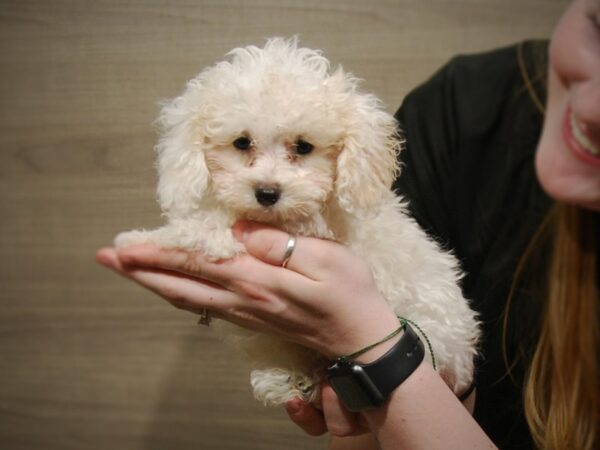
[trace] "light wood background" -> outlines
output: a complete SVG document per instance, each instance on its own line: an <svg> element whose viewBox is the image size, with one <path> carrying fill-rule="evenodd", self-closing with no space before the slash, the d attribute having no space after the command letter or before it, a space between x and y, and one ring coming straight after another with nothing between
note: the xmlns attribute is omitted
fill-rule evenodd
<svg viewBox="0 0 600 450"><path fill-rule="evenodd" d="M152 123L158 111L157 101L176 95L191 76L235 46L262 43L267 36L298 34L307 46L322 48L330 59L365 79L364 88L377 93L394 112L404 94L455 54L488 49L530 37L547 37L567 0L308 0L195 0L0 0L0 450L60 449L173 450L196 449L322 449L327 440L307 437L277 409L266 409L252 401L245 369L189 314L176 310L152 295L94 264L95 249L109 243L116 232L140 226L152 227L161 223L154 197L153 146L156 138Z"/></svg>

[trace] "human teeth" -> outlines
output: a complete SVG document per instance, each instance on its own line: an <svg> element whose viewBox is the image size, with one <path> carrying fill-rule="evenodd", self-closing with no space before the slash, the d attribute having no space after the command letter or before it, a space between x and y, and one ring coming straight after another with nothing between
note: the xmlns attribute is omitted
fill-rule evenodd
<svg viewBox="0 0 600 450"><path fill-rule="evenodd" d="M574 115L571 113L570 122L572 133L575 139L582 148L589 153L595 156L600 156L600 150L598 146L594 144L582 130Z"/></svg>

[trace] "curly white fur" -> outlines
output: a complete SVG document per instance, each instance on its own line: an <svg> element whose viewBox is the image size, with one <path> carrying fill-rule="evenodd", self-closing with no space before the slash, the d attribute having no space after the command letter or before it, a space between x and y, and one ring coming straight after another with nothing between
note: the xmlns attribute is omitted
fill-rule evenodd
<svg viewBox="0 0 600 450"><path fill-rule="evenodd" d="M403 202L389 190L398 170L397 156L401 143L394 118L385 112L376 96L359 92L358 80L339 68L333 70L319 51L298 47L297 39L272 38L261 48L252 46L233 50L229 59L206 69L189 82L184 92L163 107L159 121L163 131L158 144L159 200L169 224L156 230L121 233L116 239L117 247L146 241L165 246L198 249L216 259L229 258L244 250L232 237L231 225L239 218L269 223L294 234L333 239L346 245L367 262L381 292L397 313L418 322L431 341L440 373L456 393L470 385L479 332L476 318L458 287L460 272L453 256L443 251L407 216ZM298 395L313 401L319 393L313 388L322 377L324 361L315 353L295 345L219 322L215 329L237 343L261 369L252 372L251 381L257 399L269 404L281 404ZM271 206L257 202L257 189L264 188L279 195ZM234 144L238 138L245 138L249 148L240 150ZM308 154L297 153L304 142L314 147Z"/></svg>

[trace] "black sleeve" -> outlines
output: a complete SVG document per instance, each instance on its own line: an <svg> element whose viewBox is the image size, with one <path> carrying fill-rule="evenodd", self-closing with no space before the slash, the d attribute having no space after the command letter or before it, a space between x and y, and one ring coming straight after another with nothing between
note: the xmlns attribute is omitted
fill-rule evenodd
<svg viewBox="0 0 600 450"><path fill-rule="evenodd" d="M456 232L453 214L455 199L455 178L451 175L455 172L456 158L456 128L451 77L451 68L447 65L429 81L409 94L396 114L402 132L406 140L405 148L401 151L401 173L394 185L394 191L409 201L410 212L421 226L431 235L437 238L444 247L451 246Z"/></svg>
<svg viewBox="0 0 600 450"><path fill-rule="evenodd" d="M513 163L511 159L517 157L518 147L509 142L516 137L529 150L532 144L521 139L515 129L515 115L512 111L521 107L517 103L523 100L524 91L520 91L514 86L522 86L516 60L516 47L512 46L483 54L455 57L429 80L409 94L395 115L406 138L406 147L401 153L402 172L394 185L395 192L409 200L409 210L421 226L439 241L443 247L454 251L463 264L463 268L471 274L478 265L478 259L484 258L489 251L491 231L498 219L495 208L510 202L510 193L506 188L506 181L512 177Z"/></svg>
<svg viewBox="0 0 600 450"><path fill-rule="evenodd" d="M529 449L533 446L523 414L521 385L525 366L514 367L510 378L502 356L505 343L509 355L518 353L518 346L525 342L523 327L536 328L521 315L515 321L509 320L509 341L504 340L502 324L514 271L527 243L550 204L535 177L533 157L543 118L527 91L518 52L523 50L525 56L546 52L546 43L535 43L509 47L482 54L456 57L435 74L431 79L408 95L395 115L406 138L406 146L400 156L402 167L400 175L394 184L395 191L408 201L409 211L421 226L443 246L457 256L465 273L461 288L482 321L481 357L476 363L477 398L475 417L488 435L501 449Z"/></svg>

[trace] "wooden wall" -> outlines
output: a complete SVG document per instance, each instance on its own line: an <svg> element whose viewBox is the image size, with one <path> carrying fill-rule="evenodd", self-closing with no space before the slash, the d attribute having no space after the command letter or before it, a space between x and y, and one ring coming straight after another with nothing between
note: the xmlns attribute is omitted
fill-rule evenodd
<svg viewBox="0 0 600 450"><path fill-rule="evenodd" d="M153 145L156 137L152 122L158 112L157 101L177 95L188 78L235 46L262 43L266 36L298 34L305 45L322 48L330 59L365 79L364 87L378 94L393 112L406 92L421 82L452 55L488 49L530 37L547 37L567 0L282 0L0 0L0 450L124 449L129 450L241 449L250 450L323 448L327 440L307 437L278 409L266 409L253 401L247 382L247 373L192 315L176 310L152 295L99 267L94 261L95 249L109 243L117 232L140 226L152 227L161 223L154 197Z"/></svg>

